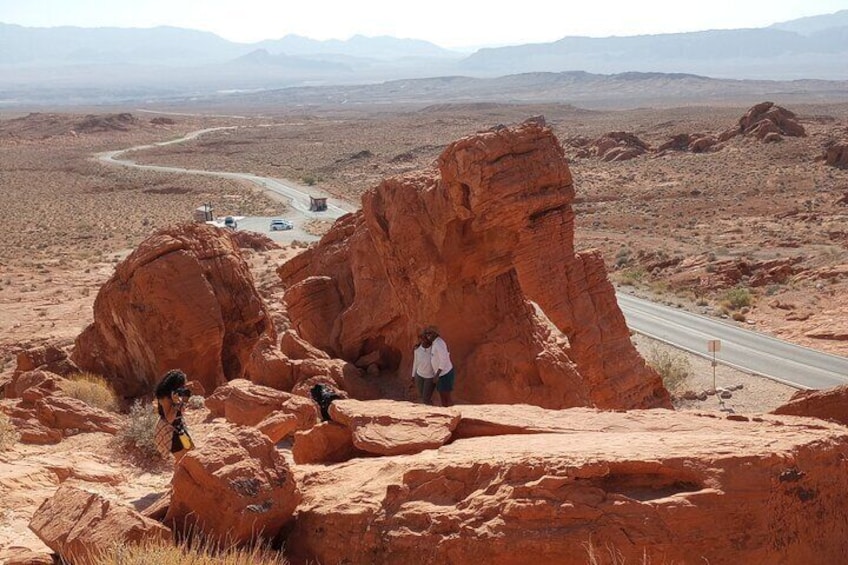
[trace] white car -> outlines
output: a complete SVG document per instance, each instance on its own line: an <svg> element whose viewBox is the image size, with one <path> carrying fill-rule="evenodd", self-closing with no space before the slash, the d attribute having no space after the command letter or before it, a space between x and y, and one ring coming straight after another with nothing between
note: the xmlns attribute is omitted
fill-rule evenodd
<svg viewBox="0 0 848 565"><path fill-rule="evenodd" d="M290 221L282 219L272 219L270 225L270 231L289 230L293 229L294 225Z"/></svg>
<svg viewBox="0 0 848 565"><path fill-rule="evenodd" d="M231 216L227 216L224 221L224 225L225 227L230 229L235 230L238 228L238 224L236 219L235 218Z"/></svg>

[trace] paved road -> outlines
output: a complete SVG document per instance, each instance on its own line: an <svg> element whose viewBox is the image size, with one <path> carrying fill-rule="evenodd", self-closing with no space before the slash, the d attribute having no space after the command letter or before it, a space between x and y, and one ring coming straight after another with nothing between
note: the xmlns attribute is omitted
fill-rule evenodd
<svg viewBox="0 0 848 565"><path fill-rule="evenodd" d="M264 177L248 173L204 170L156 165L139 164L125 157L125 153L184 142L214 131L235 129L239 126L227 126L199 130L173 140L100 153L96 155L99 160L108 164L159 172L189 174L248 181L268 192L284 197L291 205L290 212L279 217L292 221L295 227L293 230L269 232L270 217L246 218L239 222L239 228L267 234L274 240L282 242L290 242L294 240L312 241L319 238L304 231L302 227L306 220L311 219L333 220L345 214L357 210L352 204L333 198L328 198L327 211L317 212L309 211L309 200L310 194L279 179ZM317 197L328 197L315 188L311 195Z"/></svg>
<svg viewBox="0 0 848 565"><path fill-rule="evenodd" d="M804 389L824 389L848 383L848 358L822 353L737 327L728 323L642 300L618 291L617 298L629 327L633 330L698 355L712 359L712 354L707 352L707 341L716 339L721 340L721 348L716 357L717 361L750 373L758 374L789 385Z"/></svg>

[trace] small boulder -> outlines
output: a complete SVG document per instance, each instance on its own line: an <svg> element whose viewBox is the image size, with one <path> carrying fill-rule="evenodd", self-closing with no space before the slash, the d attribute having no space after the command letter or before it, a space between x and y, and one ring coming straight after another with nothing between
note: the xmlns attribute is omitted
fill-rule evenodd
<svg viewBox="0 0 848 565"><path fill-rule="evenodd" d="M299 464L330 463L335 463L349 460L356 451L353 444L351 430L346 426L331 421L319 424L308 430L301 431L294 433L294 442L292 448L292 454L295 462Z"/></svg>
<svg viewBox="0 0 848 565"><path fill-rule="evenodd" d="M52 498L46 500L36 511L29 524L30 529L49 547L66 561L79 565L90 564L98 553L107 551L115 544L136 543L146 541L170 542L172 538L169 529L157 522L143 516L131 508L107 499L101 495L81 490L69 485L61 485Z"/></svg>
<svg viewBox="0 0 848 565"><path fill-rule="evenodd" d="M214 417L223 417L232 423L248 426L257 426L270 416L278 414L288 416L292 432L296 429L306 429L318 423L317 409L310 399L253 383L244 379L236 379L218 388L206 400L206 406Z"/></svg>
<svg viewBox="0 0 848 565"><path fill-rule="evenodd" d="M114 434L123 426L121 419L116 415L91 406L80 400L60 395L52 395L39 400L35 404L36 416L41 423L51 428L63 430L75 429L84 432L103 432Z"/></svg>

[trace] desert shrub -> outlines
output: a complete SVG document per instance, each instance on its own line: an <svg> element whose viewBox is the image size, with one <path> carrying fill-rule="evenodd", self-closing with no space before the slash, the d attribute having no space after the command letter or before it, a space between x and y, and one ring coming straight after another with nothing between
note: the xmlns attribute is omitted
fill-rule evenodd
<svg viewBox="0 0 848 565"><path fill-rule="evenodd" d="M67 380L61 382L60 387L63 392L69 396L80 400L93 407L108 411L118 411L119 403L117 396L109 383L101 376L91 373L78 373L70 376Z"/></svg>
<svg viewBox="0 0 848 565"><path fill-rule="evenodd" d="M725 308L735 310L750 306L753 300L753 297L751 293L747 288L738 287L729 290L722 295L721 303Z"/></svg>
<svg viewBox="0 0 848 565"><path fill-rule="evenodd" d="M643 268L631 268L629 269L625 269L621 271L618 277L622 285L634 285L639 282L642 281L646 273Z"/></svg>
<svg viewBox="0 0 848 565"><path fill-rule="evenodd" d="M0 451L8 450L12 445L18 441L19 437L17 430L11 422L9 417L4 413L0 412Z"/></svg>
<svg viewBox="0 0 848 565"><path fill-rule="evenodd" d="M136 400L130 409L127 423L118 433L119 440L126 448L138 450L142 455L152 458L160 456L154 441L154 432L158 417L151 403L140 400Z"/></svg>
<svg viewBox="0 0 848 565"><path fill-rule="evenodd" d="M96 559L92 565L147 565L151 564L164 565L287 565L288 561L279 552L257 545L251 548L238 548L232 547L225 549L211 548L205 544L197 541L178 545L162 541L139 544L123 545L113 548Z"/></svg>
<svg viewBox="0 0 848 565"><path fill-rule="evenodd" d="M691 376L691 368L688 358L682 353L675 353L668 351L655 348L650 352L647 361L648 365L658 372L662 379L664 386L670 391L674 391L680 389L685 381Z"/></svg>
<svg viewBox="0 0 848 565"><path fill-rule="evenodd" d="M318 183L321 182L322 178L320 176L310 173L303 175L301 179L303 183L309 186L313 186Z"/></svg>

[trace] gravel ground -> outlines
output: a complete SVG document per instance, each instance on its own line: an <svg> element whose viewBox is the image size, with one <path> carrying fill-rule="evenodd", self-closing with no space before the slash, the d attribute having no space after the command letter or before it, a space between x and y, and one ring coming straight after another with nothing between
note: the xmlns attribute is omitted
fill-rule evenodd
<svg viewBox="0 0 848 565"><path fill-rule="evenodd" d="M787 401L798 389L758 376L719 364L715 367L715 385L717 389L742 386L742 388L732 392L732 397L723 401L723 407L715 396L708 396L705 401L691 400L684 400L680 397L684 391L690 390L698 393L713 389L713 369L711 359L697 356L639 334L633 334L632 341L644 358L649 361L656 352L665 352L677 358L685 359L690 368L689 375L672 393L675 407L681 410L709 410L753 414L770 412Z"/></svg>

